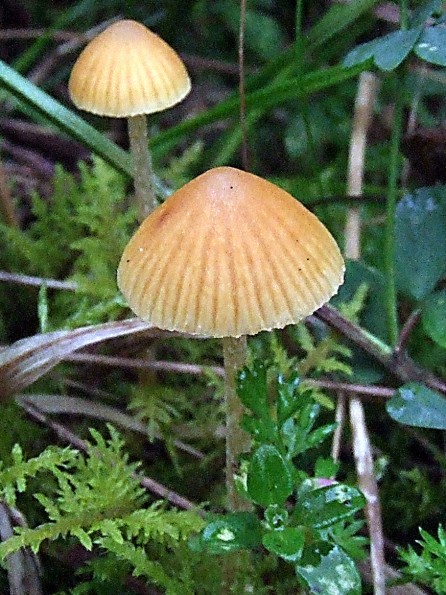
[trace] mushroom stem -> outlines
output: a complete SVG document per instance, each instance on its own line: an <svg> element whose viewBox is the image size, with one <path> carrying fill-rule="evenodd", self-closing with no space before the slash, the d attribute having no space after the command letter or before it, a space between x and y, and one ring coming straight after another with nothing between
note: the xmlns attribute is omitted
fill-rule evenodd
<svg viewBox="0 0 446 595"><path fill-rule="evenodd" d="M224 388L226 413L226 481L228 508L232 512L252 510L250 503L240 496L237 491L234 480L234 475L238 467L238 457L249 449L250 441L248 434L239 426L244 412L244 407L237 394L237 372L246 364L247 348L246 335L238 338L228 337L223 338L223 345L225 376Z"/></svg>
<svg viewBox="0 0 446 595"><path fill-rule="evenodd" d="M130 148L134 165L134 181L136 201L139 221L143 221L157 206L152 161L148 145L148 132L146 115L137 115L128 118L128 131L130 144Z"/></svg>

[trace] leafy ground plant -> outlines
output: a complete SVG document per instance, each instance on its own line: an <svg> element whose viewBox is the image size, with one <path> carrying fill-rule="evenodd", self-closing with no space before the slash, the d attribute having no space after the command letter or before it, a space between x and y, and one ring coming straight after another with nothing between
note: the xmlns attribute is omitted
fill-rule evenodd
<svg viewBox="0 0 446 595"><path fill-rule="evenodd" d="M356 488L341 484L330 478L336 473L336 466L330 459L317 458L311 475L300 467L309 450L318 447L332 434L334 424L315 426L321 407L312 399L311 390L301 387L299 376L293 375L287 380L280 375L273 389L273 403L268 389L267 372L263 363L257 360L250 369L244 369L239 375L239 396L249 412L241 423L253 439L253 451L244 461L238 481L239 488L244 497L256 505L260 517L253 512L233 513L218 517L208 524L194 544L196 548L216 554L263 547L266 551L291 565L303 586L316 593L326 590L352 595L361 592L361 581L353 559L363 556L364 538L355 534L363 525L354 518L364 504L364 498ZM246 578L238 577L239 593Z"/></svg>

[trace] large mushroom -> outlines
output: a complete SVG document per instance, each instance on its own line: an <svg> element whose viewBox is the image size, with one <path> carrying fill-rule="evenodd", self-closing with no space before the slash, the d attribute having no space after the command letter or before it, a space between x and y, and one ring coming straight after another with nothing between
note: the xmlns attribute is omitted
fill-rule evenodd
<svg viewBox="0 0 446 595"><path fill-rule="evenodd" d="M92 40L84 49L78 58L71 73L68 86L72 101L80 109L99 115L128 119L128 130L135 171L135 190L140 219L143 220L157 205L153 179L152 163L148 147L148 136L146 114L162 111L178 103L190 92L191 84L187 71L181 59L175 51L157 35L141 24L132 20L122 20L114 23Z"/></svg>
<svg viewBox="0 0 446 595"><path fill-rule="evenodd" d="M236 393L236 373L246 362L246 336L296 323L315 311L335 294L343 280L344 262L336 242L321 222L291 195L264 179L234 168L222 167L210 170L188 183L172 195L144 221L125 249L118 270L118 284L130 307L138 316L156 327L209 337L223 337L227 426L227 447L226 476L229 509L242 511L247 506L234 488L234 475L239 456L247 447L247 435L239 428L243 407Z"/></svg>

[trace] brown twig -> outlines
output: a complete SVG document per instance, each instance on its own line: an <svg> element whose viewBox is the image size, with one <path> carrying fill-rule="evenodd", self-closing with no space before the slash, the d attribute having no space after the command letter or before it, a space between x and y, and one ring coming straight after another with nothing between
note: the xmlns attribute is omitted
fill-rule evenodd
<svg viewBox="0 0 446 595"><path fill-rule="evenodd" d="M64 290L75 291L78 286L76 282L56 280L14 273L10 273L5 271L0 271L0 282L5 282L39 287L45 285L47 288Z"/></svg>
<svg viewBox="0 0 446 595"><path fill-rule="evenodd" d="M397 342L395 348L395 353L398 354L404 351L410 336L413 330L420 320L421 312L420 308L413 311L405 322L402 328Z"/></svg>
<svg viewBox="0 0 446 595"><path fill-rule="evenodd" d="M395 389L381 386L355 384L344 382L339 382L323 379L315 379L310 378L302 380L305 384L336 391L344 391L368 397L374 397L387 399L392 397L395 393Z"/></svg>
<svg viewBox="0 0 446 595"><path fill-rule="evenodd" d="M106 366L112 366L143 370L150 370L177 373L188 374L198 376L202 375L209 371L218 376L224 377L224 369L220 366L212 366L198 365L186 363L157 360L116 357L82 353L76 353L68 356L64 361L87 363L96 364Z"/></svg>
<svg viewBox="0 0 446 595"><path fill-rule="evenodd" d="M337 396L337 399L335 415L335 421L337 425L333 434L331 450L331 455L334 461L339 461L341 450L342 440L342 436L346 421L347 413L347 399L345 391L339 388L336 392Z"/></svg>
<svg viewBox="0 0 446 595"><path fill-rule="evenodd" d="M0 210L7 225L18 229L20 225L8 183L8 180L2 159L0 159Z"/></svg>
<svg viewBox="0 0 446 595"><path fill-rule="evenodd" d="M195 375L203 375L209 371L220 377L224 377L224 368L221 366L211 366L159 360L153 360L107 356L84 353L78 353L67 356L64 361L95 364L99 365L120 367L132 369L149 369L159 371ZM385 387L381 386L354 384L346 382L338 382L327 379L319 378L320 379L306 378L303 381L308 385L338 391L346 391L366 396L384 398L389 398L394 395L395 389Z"/></svg>
<svg viewBox="0 0 446 595"><path fill-rule="evenodd" d="M28 394L17 396L15 400L20 407L24 403L38 408L40 412L45 414L80 415L84 417L99 419L138 433L147 437L147 425L135 418L113 407L84 398L67 396L58 394ZM173 440L174 446L180 450L196 458L200 459L204 459L204 454L200 451L185 443L180 440ZM155 433L155 438L159 440L164 440L163 436L159 433Z"/></svg>
<svg viewBox="0 0 446 595"><path fill-rule="evenodd" d="M439 378L415 362L408 356L406 352L395 353L389 346L357 325L351 322L341 315L336 309L328 305L324 305L314 314L317 318L323 321L349 339L362 349L368 353L378 361L394 375L404 382L413 381L420 382L434 389L446 394L446 381ZM311 316L308 320L311 322Z"/></svg>
<svg viewBox="0 0 446 595"><path fill-rule="evenodd" d="M353 449L359 486L366 499L365 511L370 539L370 555L374 595L385 595L386 584L383 527L378 485L375 475L371 442L366 424L363 405L358 396L350 394L349 403L350 420L353 439ZM350 145L347 193L352 196L356 196L362 193L367 134L371 120L378 84L376 76L368 72L363 72L360 76L355 104L352 135ZM359 207L353 205L347 212L345 252L346 256L354 260L359 260L361 251L361 216Z"/></svg>
<svg viewBox="0 0 446 595"><path fill-rule="evenodd" d="M9 592L13 595L42 595L42 590L40 577L41 571L38 558L29 548L20 548L22 549L8 555L5 560L5 564L8 576ZM26 526L26 521L19 511L0 501L0 541L4 541L13 537L15 526Z"/></svg>
<svg viewBox="0 0 446 595"><path fill-rule="evenodd" d="M81 43L87 43L92 38L86 33L79 33L68 31L57 31L49 32L45 29L39 29L8 29L0 30L0 41L31 40L45 36L48 36L58 42L64 42L76 40Z"/></svg>

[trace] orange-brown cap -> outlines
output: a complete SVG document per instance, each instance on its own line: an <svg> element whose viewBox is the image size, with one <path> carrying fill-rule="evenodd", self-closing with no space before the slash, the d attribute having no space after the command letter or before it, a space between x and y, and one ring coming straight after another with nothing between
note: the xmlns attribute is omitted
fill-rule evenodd
<svg viewBox="0 0 446 595"><path fill-rule="evenodd" d="M221 167L210 170L188 183L172 195L144 221L125 249L118 270L118 285L132 309L139 317L160 328L213 337L238 336L281 327L299 321L316 310L334 295L343 280L344 262L335 240L319 220L288 193L260 177L229 167Z"/></svg>
<svg viewBox="0 0 446 595"><path fill-rule="evenodd" d="M80 55L73 68L69 82L69 92L74 104L79 108L100 115L116 117L126 117L157 112L168 108L179 102L189 93L191 85L189 77L183 62L175 51L157 35L141 24L131 20L121 20L111 25L90 42Z"/></svg>

